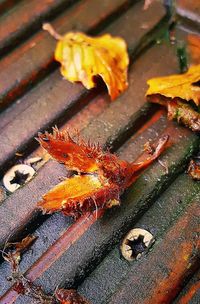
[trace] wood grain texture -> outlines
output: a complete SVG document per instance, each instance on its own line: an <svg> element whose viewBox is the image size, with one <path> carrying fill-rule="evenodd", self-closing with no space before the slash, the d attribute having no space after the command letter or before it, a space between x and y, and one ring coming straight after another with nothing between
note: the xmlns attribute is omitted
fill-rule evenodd
<svg viewBox="0 0 200 304"><path fill-rule="evenodd" d="M54 60L54 50L57 42L46 32L40 28L38 32L31 36L14 51L10 53L0 61L0 108L1 110L10 104L23 94L46 75L57 67L59 66ZM103 26L104 22L108 22L108 20L114 14L120 10L122 12L130 5L130 1L116 0L118 1L111 2L107 0L102 1L100 7L98 1L94 0L85 0L75 4L52 21L52 24L58 32L63 34L71 30L77 30L85 32L95 31L98 26ZM88 10L93 13L88 14Z"/></svg>
<svg viewBox="0 0 200 304"><path fill-rule="evenodd" d="M42 287L48 293L54 293L56 286L75 287L93 304L120 303L169 304L175 299L193 304L199 299L198 285L194 279L185 285L198 266L200 249L199 238L199 199L200 185L184 173L190 159L199 148L199 137L190 131L174 122L167 121L165 110L158 106L147 104L144 97L148 78L170 74L179 72L174 47L168 43L154 44L158 33L164 30L163 19L165 12L159 0L154 2L145 12L143 8L143 1L109 0L95 1L87 0L74 2L71 7L66 6L61 13L62 3L73 3L65 0L51 1L48 9L46 1L34 11L27 12L34 0L23 6L24 0L21 0L7 15L0 17L0 25L3 19L8 23L9 36L0 36L10 52L0 60L0 108L10 106L0 114L0 162L2 174L13 164L25 161L32 156L42 156L44 161L37 165L37 174L30 182L12 194L3 194L0 205L0 244L2 248L7 238L18 240L32 231L38 238L30 250L25 253L20 264L20 269L27 277ZM161 162L155 161L121 197L121 206L107 211L98 210L96 219L96 212L86 215L75 222L59 213L48 216L42 215L35 205L41 196L68 174L64 167L51 159L41 149L33 138L39 130L50 130L55 123L64 130L76 128L80 129L80 135L113 150L123 159L130 161L138 158L148 140L153 141L165 133L171 136L167 149L160 158ZM129 77L129 89L112 104L102 85L89 93L79 84L71 84L61 78L57 65L53 60L54 40L46 33L38 30L43 18L47 17L53 20L53 24L60 34L72 29L84 30L93 35L99 33L107 32L121 36L127 41L131 58ZM119 247L123 237L132 227L139 227L149 230L155 237L156 241L150 251L137 262L128 263L121 257ZM18 295L6 279L10 274L10 266L4 261L0 265L0 274L1 304L37 304L32 298ZM25 24L25 29L20 29L20 22L13 19L17 12L26 20L26 16L30 17ZM9 26L12 16L14 27ZM22 152L22 156L16 156L15 152ZM16 43L15 49L15 37L21 38ZM180 28L180 32L185 38L185 33ZM28 38L29 29L33 30ZM37 19L34 24L33 17Z"/></svg>
<svg viewBox="0 0 200 304"><path fill-rule="evenodd" d="M45 18L49 18L60 11L61 11L74 2L71 0L45 0L41 1L33 0L28 0L30 1L23 0L6 14L2 15L0 18L0 55L5 54L12 48L17 46L24 37L27 37L40 27Z"/></svg>
<svg viewBox="0 0 200 304"><path fill-rule="evenodd" d="M36 87L28 93L6 111L3 112L0 116L1 125L0 140L3 148L0 151L0 161L1 169L12 159L13 163L15 161L14 154L16 152L21 152L25 150L30 152L30 149L34 149L36 145L34 138L37 134L37 132L46 129L55 124L61 125L65 121L69 119L88 103L97 92L95 89L88 92L81 84L72 84L62 78L59 71L57 70L50 75ZM142 29L141 26L147 16L143 14L142 5L139 3L129 10L112 24L112 25L105 30L114 35L119 35L125 38L129 46L134 50L138 45L143 35L153 28L158 21L163 17L163 9L161 4L157 3L156 6L160 10L156 16L152 18L148 29ZM130 31L129 26L130 19L132 22L134 31ZM149 11L149 18L154 16L153 11ZM139 16L140 23L135 16ZM116 104L120 105L119 100Z"/></svg>

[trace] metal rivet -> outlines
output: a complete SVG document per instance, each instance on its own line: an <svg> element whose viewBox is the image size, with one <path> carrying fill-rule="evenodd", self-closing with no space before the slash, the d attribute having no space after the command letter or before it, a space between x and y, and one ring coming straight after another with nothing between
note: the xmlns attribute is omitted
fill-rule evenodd
<svg viewBox="0 0 200 304"><path fill-rule="evenodd" d="M149 232L146 230L140 228L136 228L131 230L130 230L123 240L120 248L121 250L122 255L126 260L131 261L139 259L151 246L155 240L153 235Z"/></svg>
<svg viewBox="0 0 200 304"><path fill-rule="evenodd" d="M13 192L26 183L31 180L35 173L35 170L30 166L24 164L20 164L14 166L6 172L6 173L3 178L3 183L5 187L8 191Z"/></svg>

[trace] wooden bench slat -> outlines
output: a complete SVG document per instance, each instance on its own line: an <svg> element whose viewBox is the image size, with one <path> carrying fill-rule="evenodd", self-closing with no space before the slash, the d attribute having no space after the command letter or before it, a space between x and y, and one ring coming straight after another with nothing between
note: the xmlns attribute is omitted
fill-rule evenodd
<svg viewBox="0 0 200 304"><path fill-rule="evenodd" d="M41 30L32 36L21 45L13 52L9 54L0 61L0 109L4 108L30 88L52 70L56 68L59 65L54 61L53 54L56 45L56 41L46 32ZM56 18L52 23L57 31L63 34L71 30L79 30L85 32L93 30L101 25L105 22L115 13L120 10L121 14L128 6L131 2L127 0L118 0L113 2L105 0L103 0L99 6L99 1L95 0L86 0L77 3ZM91 13L87 14L89 10Z"/></svg>
<svg viewBox="0 0 200 304"><path fill-rule="evenodd" d="M56 13L61 12L65 8L66 10L68 6L74 2L71 0L45 0L41 1L33 0L28 1L24 0L17 5L12 9L5 14L0 17L0 55L6 54L10 50L21 42L23 38L27 37L39 28L40 28L43 21L47 18L53 17Z"/></svg>
<svg viewBox="0 0 200 304"><path fill-rule="evenodd" d="M200 25L200 4L199 0L189 0L191 1L183 0L177 0L176 5L176 10L178 14L182 17L187 19L190 22L194 22L195 25L199 27Z"/></svg>
<svg viewBox="0 0 200 304"><path fill-rule="evenodd" d="M69 288L75 285L86 277L91 270L96 266L100 260L104 258L106 254L112 247L115 243L119 242L122 236L132 225L141 213L148 209L148 208L159 194L165 189L171 179L173 179L174 174L176 175L182 166L190 149L192 148L192 144L188 146L182 143L185 147L181 146L179 141L166 155L166 157L161 158L165 162L166 160L169 167L169 174L167 177L162 167L159 169L156 163L146 172L131 186L127 195L122 198L122 203L120 208L106 212L101 220L100 219L86 231L83 236L70 246L68 250L63 250L63 254L51 265L50 264L47 270L41 261L40 269L46 269L46 271L37 279L37 283L42 284L47 292L51 291L52 292L58 283L58 279ZM35 278L34 273L36 271L38 262L32 266L28 273ZM79 226L79 222L75 227Z"/></svg>
<svg viewBox="0 0 200 304"><path fill-rule="evenodd" d="M179 251L176 247L172 254L172 248L167 248L166 254L160 253L160 249L171 246L166 239L166 233L174 224L176 227L176 221L182 218L183 214L188 212L190 206L190 202L198 192L200 186L185 174L181 174L172 184L143 216L137 222L133 222L131 228L142 228L151 232L155 238L155 243L145 256L138 261L128 262L121 256L119 244L111 251L101 263L84 281L79 287L79 292L87 297L93 303L107 303L110 299L118 296L119 285L123 289L127 288L127 295L130 294L129 303L132 303L130 299L134 292L134 303L146 303L145 300L149 303L162 303L155 300L151 302L150 298L157 286L160 286L162 281L166 278L166 273L169 268L169 273L174 271L176 266L171 264ZM177 271L177 276L181 275L181 271L186 271L189 261ZM165 285L167 291L168 285L172 289L176 290L176 285L172 286L173 282ZM129 287L134 291L128 291L128 281L131 276L131 282ZM180 231L177 235L177 239L181 238ZM171 261L165 256L169 254ZM158 268L163 269L163 273L160 274L160 270ZM172 295L175 296L178 292L178 290ZM197 251L193 256L197 257ZM160 242L164 245L159 247ZM155 266L156 259L158 266ZM179 283L184 282L181 279ZM128 301L124 298L125 303ZM174 259L172 256L174 253ZM169 303L164 301L163 303Z"/></svg>
<svg viewBox="0 0 200 304"><path fill-rule="evenodd" d="M20 265L23 272L34 263L40 255L46 251L44 248L48 248L52 243L52 238L55 240L64 232L71 222L71 219L68 217L64 217L59 213L53 215L41 225L39 229L36 230L36 234L39 238L36 243L36 247L33 248L34 255L26 264L26 257L23 256L23 259ZM155 114L151 120L145 126L147 127L144 134L144 126L141 131L142 136L139 136L139 134L135 134L120 150L119 148L118 154L126 160L131 161L137 158L139 153L143 150L143 146L147 140L153 140L158 136L157 129L161 132L166 128L166 119L163 115L163 111L159 111L159 112ZM43 191L46 191L52 187L52 180L56 185L58 176L65 175L64 169L62 170L61 165L60 167L54 162L50 161L42 170L41 175L39 171L38 180L35 180L36 186L32 187L29 188L29 192L35 201L38 198L34 195L37 184L38 186L37 195L38 197L42 195ZM6 278L9 275L10 269L5 262L3 268L0 267L0 272L3 276L0 276L1 287L3 292L8 285ZM25 193L25 198L27 199L25 203L28 207L30 199ZM44 177L45 171L51 178L46 181ZM23 214L19 212L16 215L20 222L20 217ZM15 200L20 201L23 197L16 197ZM24 209L23 213L26 217L26 212ZM55 172L52 177L52 172L57 171L59 172ZM43 241L45 237L45 245ZM9 208L12 206L6 206ZM36 210L34 214L36 215ZM23 190L21 193L23 194Z"/></svg>
<svg viewBox="0 0 200 304"><path fill-rule="evenodd" d="M87 225L87 229L83 229L82 224L86 225L78 221L70 227L71 233L67 230L63 233L61 239L67 237L68 241L63 242L58 239L58 244L60 241L59 250L57 254L54 253L53 248L57 251L57 242L29 269L27 276L32 280L38 279L36 282L43 285L48 292L53 290L58 283L58 276L61 284L64 281L68 288L87 275L91 271L91 267L95 267L96 263L102 258L130 227L142 211L146 210L156 197L164 190L171 179L181 171L183 170L185 163L195 147L198 143L198 138L183 128L174 128L173 123L167 122L168 127L165 131L168 135L169 131L174 143L161 159L168 164L169 171L168 175L163 168L155 164L150 168L132 185L127 194L123 197L121 207L106 212L102 219L100 219L90 227L90 221ZM80 234L80 236L75 242L70 239L70 235L75 236ZM18 203L18 211L19 213L21 203ZM53 257L53 264L50 262L52 258L49 257ZM126 148L131 153L128 145ZM123 151L120 156L123 158ZM159 128L157 131L159 137ZM93 216L95 219L95 211ZM8 292L7 296L11 294Z"/></svg>
<svg viewBox="0 0 200 304"><path fill-rule="evenodd" d="M0 136L2 147L0 151L0 165L5 166L7 161L12 159L15 152L24 150L25 147L28 152L27 142L32 144L32 149L34 148L33 139L39 130L44 130L49 126L58 122L58 120L60 124L64 115L65 122L69 118L92 99L91 95L96 90L86 91L81 84L72 84L62 78L59 71L55 71L35 88L27 94L20 100L20 104L16 104L5 113L0 114L0 120L3 119L5 124L2 128ZM129 46L134 46L138 45L140 40L163 16L163 9L161 4L154 3L158 9L158 14L151 21L151 26L145 30L140 28L147 17L154 15L152 11L148 10L146 14L143 13L141 2L120 18L113 22L112 31L108 28L105 30L115 35L126 36L125 31L129 26L129 21L132 16L133 31L126 38ZM118 101L114 102L115 106L119 107L120 103L120 97ZM134 18L135 15L139 16L139 23L137 18ZM142 105L138 103L136 110ZM130 87L129 92L134 89ZM127 96L125 92L124 96Z"/></svg>
<svg viewBox="0 0 200 304"><path fill-rule="evenodd" d="M125 304L131 303L133 299L136 304L142 303L147 304L171 303L174 298L181 288L184 280L194 271L197 266L198 260L198 255L197 253L200 249L200 244L194 236L199 231L199 225L200 207L197 201L195 201L187 208L187 212L171 227L161 242L156 247L154 244L154 249L147 259L140 263L139 271L129 273L122 285L114 295L106 302L111 304L123 302Z"/></svg>
<svg viewBox="0 0 200 304"><path fill-rule="evenodd" d="M189 281L178 297L174 302L174 304L196 304L199 302L200 296L200 271L199 269Z"/></svg>
<svg viewBox="0 0 200 304"><path fill-rule="evenodd" d="M6 13L6 10L10 9L12 7L18 3L19 3L20 0L0 0L0 14Z"/></svg>
<svg viewBox="0 0 200 304"><path fill-rule="evenodd" d="M193 272L197 269L200 249L200 244L198 240L200 207L198 203L200 199L200 184L194 181L187 175L182 173L189 159L199 149L199 138L195 134L173 122L167 121L165 109L145 103L146 80L151 77L169 74L177 72L177 65L172 48L162 45L153 47L137 59L130 69L130 89L114 103L110 103L108 95L103 91L98 96L98 89L88 93L79 85L67 85L65 89L57 71L50 75L36 87L15 103L0 116L0 140L7 137L3 144L5 151L9 153L2 161L3 169L15 162L14 154L16 150L24 152L23 159L33 151L32 155L43 155L46 163L42 163L36 177L30 182L7 198L0 206L0 246L4 245L5 241L10 235L16 239L32 231L39 236L31 251L25 253L19 268L26 273L27 278L42 286L46 292L52 293L57 286L78 287L79 291L95 304L115 303L130 303L159 304L163 301L167 304L172 302ZM120 157L130 161L136 158L143 148L143 144L148 140L154 140L164 134L170 134L170 146L159 159L168 167L168 171L157 162L151 165L123 195L121 206L105 212L98 210L96 219L96 211L81 218L76 223L59 213L51 216L41 216L36 207L36 203L43 193L59 182L60 178L67 173L62 166L47 158L45 153L39 148L35 149L36 145L32 138L39 128L46 129L57 121L62 129L77 127L81 130L81 135L95 142L99 139L102 145L117 150ZM136 54L149 45L158 32L153 25L161 19L159 13L155 22L155 10L142 11L143 2L135 3L132 8L127 6L130 1L117 0L117 4L105 0L105 16L103 12L99 20L93 16L87 19L81 12L91 0L86 0L73 6L66 14L72 20L80 14L80 27L86 26L92 34L101 30L119 13L121 7L124 14L104 30L121 35L128 41L130 54ZM46 33L39 32L2 60L0 64L7 61L11 73L17 65L10 64L14 58L30 59L31 53L37 61L22 70L18 83L7 82L8 93L14 93L9 101L4 91L2 96L9 103L29 89L28 83L31 78L34 84L53 70L58 65L52 61L52 50L39 61L35 52L45 45L45 41L53 41ZM129 263L120 257L119 242L132 225L150 230L156 236L156 242L150 252L138 262ZM0 288L4 294L0 300L1 304L9 303L27 304L27 297L18 297L17 293L12 289L6 279L10 272L8 263L4 262L0 265ZM175 304L194 303L199 297L196 284L192 280L185 288L185 293L181 292ZM66 25L63 18L65 13L54 21L62 31L67 26L71 27L71 21ZM36 38L41 43L32 46L33 52L28 51L29 45ZM67 95L72 94L69 99L61 95L60 89ZM38 116L39 111L44 113L43 122ZM35 300L28 298L28 303L36 304ZM53 98L59 103L60 109L53 102ZM24 84L25 74L29 77ZM9 79L9 69L5 67ZM75 12L78 7L81 11Z"/></svg>
<svg viewBox="0 0 200 304"><path fill-rule="evenodd" d="M90 123L83 133L85 138L89 138L93 141L97 141L101 144L106 142L107 146L111 146L122 138L121 132L124 135L125 130L133 129L136 122L143 124L147 118L152 106L150 103L146 103L145 94L147 87L146 81L153 77L176 73L178 68L176 59L173 55L174 50L163 44L150 49L133 63L130 69L129 76L129 86L126 92L114 102L100 115ZM170 65L164 65L162 64L164 60L170 61ZM123 107L120 105L123 104Z"/></svg>
<svg viewBox="0 0 200 304"><path fill-rule="evenodd" d="M156 46L150 50L139 60L137 64L138 68L136 70L136 63L132 74L133 79L137 79L137 75L143 74L145 78L142 82L141 78L140 86L136 82L136 86L132 85L129 90L133 90L134 97L139 95L137 94L141 94L141 106L144 102L144 98L143 95L142 90L144 90L144 85L146 81L149 77L156 76L149 73L155 73L155 71L150 69L147 63L148 61L156 63L158 75L159 73L170 72L168 66L163 67L162 61L163 55L166 59L166 54L170 54L170 52L167 52L165 47L161 46ZM91 139L96 141L100 140L101 144L105 144L110 136L110 132L108 135L107 126L105 129L104 125L101 129L96 129L96 125L92 129L90 124L83 133L82 131L82 135L89 134L88 130L90 129ZM0 206L0 210L2 210L1 207L7 211L5 212L11 212L12 208L12 204L15 205L15 202L18 201L17 197L19 192L24 193L29 190L28 189L29 184L20 189L13 194ZM114 106L118 110L115 112L113 112L116 119L115 125L117 129L121 123L120 129L126 130L127 123L130 118L124 115L124 120L123 124L118 120L119 106L118 101L111 104L104 113L103 117L106 118L108 117L107 112L110 113L110 108ZM28 195L24 195L24 199L20 200L22 209L19 208L18 211L22 213L25 208L27 213L32 213L35 207L35 200ZM19 227L23 226L19 220L13 221L14 225L13 228L9 228L16 233ZM8 222L7 224L5 223L2 228L4 232L2 235L1 243L2 245L5 241L7 233L6 231ZM176 63L172 61L173 55L172 53L170 58L169 56L169 62L171 62L171 72L174 68L173 63L176 67ZM129 104L134 111L135 106L131 98L130 99ZM8 217L3 211L0 214L4 220ZM27 206L26 197L29 199L30 209ZM115 132L115 137L113 134L113 138L118 138L117 132ZM6 204L9 204L9 208L6 208ZM48 170L46 170L48 176L49 175ZM31 183L35 183L34 179ZM126 111L129 109L130 115L131 111L129 108ZM125 102L129 102L126 99ZM157 57L159 53L159 58ZM157 60L160 59L160 62Z"/></svg>

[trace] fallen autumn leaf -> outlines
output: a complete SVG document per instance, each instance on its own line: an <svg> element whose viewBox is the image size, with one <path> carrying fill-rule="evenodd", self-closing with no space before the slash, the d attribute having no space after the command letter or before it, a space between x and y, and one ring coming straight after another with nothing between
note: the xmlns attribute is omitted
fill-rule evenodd
<svg viewBox="0 0 200 304"><path fill-rule="evenodd" d="M149 88L146 93L147 100L151 102L158 103L167 107L168 111L168 119L175 119L179 122L181 122L186 126L190 127L194 131L200 131L200 115L198 111L198 108L200 104L200 65L195 65L190 67L186 73L179 75L172 75L170 76L153 78L147 81Z"/></svg>
<svg viewBox="0 0 200 304"><path fill-rule="evenodd" d="M46 30L58 41L55 52L55 59L61 63L61 74L68 80L72 82L80 81L88 89L95 87L94 77L100 75L107 86L109 94L113 100L119 96L122 92L126 90L128 86L127 77L127 69L129 62L126 43L121 37L112 37L109 33L98 37L92 37L80 32L70 32L62 36L55 32L50 24L44 24L42 28Z"/></svg>

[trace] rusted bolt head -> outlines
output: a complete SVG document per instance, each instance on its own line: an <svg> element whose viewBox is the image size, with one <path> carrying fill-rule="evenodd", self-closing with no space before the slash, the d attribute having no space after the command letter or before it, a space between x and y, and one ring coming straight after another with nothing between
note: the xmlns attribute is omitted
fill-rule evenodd
<svg viewBox="0 0 200 304"><path fill-rule="evenodd" d="M13 192L26 183L31 180L35 173L35 170L30 166L24 164L20 164L14 166L7 171L3 178L3 183L5 187L8 191Z"/></svg>
<svg viewBox="0 0 200 304"><path fill-rule="evenodd" d="M146 230L140 228L137 228L130 230L123 240L121 246L121 251L122 255L125 259L129 261L133 261L135 259L139 259L151 246L155 240L152 234Z"/></svg>

